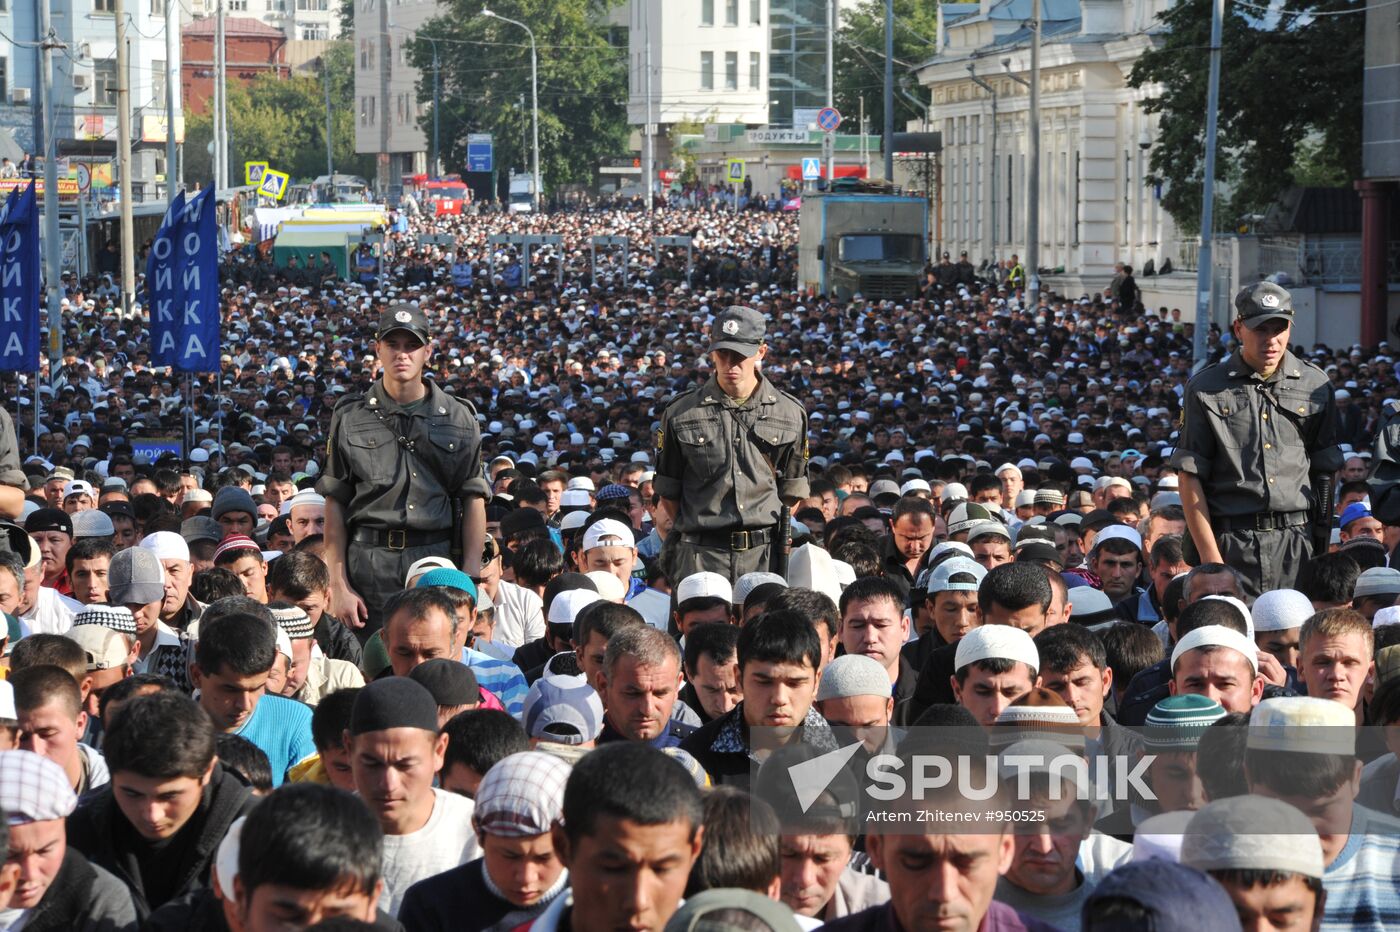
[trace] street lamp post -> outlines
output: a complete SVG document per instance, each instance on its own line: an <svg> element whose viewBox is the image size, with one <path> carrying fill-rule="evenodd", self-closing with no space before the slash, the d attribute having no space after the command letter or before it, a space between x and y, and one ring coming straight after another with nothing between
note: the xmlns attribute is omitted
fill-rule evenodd
<svg viewBox="0 0 1400 932"><path fill-rule="evenodd" d="M542 186L540 170L539 153L538 122L539 111L538 106L537 49L534 33L525 23L503 16L485 7L482 11L483 16L494 18L518 26L526 31L531 43L532 98L533 120L533 174L534 178L532 203L534 211L538 213Z"/></svg>

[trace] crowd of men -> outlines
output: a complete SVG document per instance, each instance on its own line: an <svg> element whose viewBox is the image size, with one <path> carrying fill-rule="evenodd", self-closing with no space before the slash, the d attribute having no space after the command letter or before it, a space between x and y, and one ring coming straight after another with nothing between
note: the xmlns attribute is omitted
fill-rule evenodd
<svg viewBox="0 0 1400 932"><path fill-rule="evenodd" d="M390 235L368 281L279 269L251 250L225 268L224 373L191 381L149 368L144 314L123 315L112 283L68 283L63 366L37 390L15 383L14 447L0 452L0 597L6 624L0 715L0 930L357 929L576 932L724 927L790 931L1400 929L1400 570L1390 566L1400 531L1388 418L1398 370L1386 347L1288 347L1288 293L1259 286L1240 297L1232 329L1211 334L1222 383L1189 379L1191 332L1176 310L1124 306L1121 288L1023 305L1024 294L941 257L912 298L838 303L797 289L792 214L708 207L415 219ZM957 757L963 779L880 796L864 778L877 758L911 765L922 756ZM1273 470L1271 415L1299 434L1298 477ZM488 239L500 232L559 235L530 259ZM1217 486L1255 460L1268 465L1223 508ZM803 765L833 752L853 764L803 785ZM187 450L156 455L143 440L189 427ZM626 257L603 250L592 267L591 235L628 236ZM448 233L456 245L418 245L419 236ZM1318 536L1312 552L1276 536ZM1276 477L1301 501L1270 498Z"/></svg>

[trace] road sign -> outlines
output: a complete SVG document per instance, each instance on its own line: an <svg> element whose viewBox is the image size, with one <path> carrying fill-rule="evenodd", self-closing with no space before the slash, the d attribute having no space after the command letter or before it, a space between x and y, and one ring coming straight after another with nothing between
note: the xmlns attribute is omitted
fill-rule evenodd
<svg viewBox="0 0 1400 932"><path fill-rule="evenodd" d="M494 169L494 155L493 138L491 134L478 133L467 135L467 171L472 172L491 173Z"/></svg>
<svg viewBox="0 0 1400 932"><path fill-rule="evenodd" d="M269 163L265 161L245 161L245 184L252 186L256 186L261 184L263 177L269 166Z"/></svg>
<svg viewBox="0 0 1400 932"><path fill-rule="evenodd" d="M829 107L821 109L818 114L817 121L818 125L823 131L830 132L835 132L842 121L842 116L835 108Z"/></svg>
<svg viewBox="0 0 1400 932"><path fill-rule="evenodd" d="M821 174L820 163L820 159L813 157L804 157L802 160L802 176L803 180L815 180L820 178Z"/></svg>
<svg viewBox="0 0 1400 932"><path fill-rule="evenodd" d="M731 182L742 183L746 175L746 168L744 159L729 159L727 163L727 180Z"/></svg>
<svg viewBox="0 0 1400 932"><path fill-rule="evenodd" d="M258 188L259 194L281 200L285 195L288 189L290 179L288 174L269 169L263 171Z"/></svg>
<svg viewBox="0 0 1400 932"><path fill-rule="evenodd" d="M76 171L77 179L80 191L84 193L88 192L91 186L91 169L85 164L80 163Z"/></svg>

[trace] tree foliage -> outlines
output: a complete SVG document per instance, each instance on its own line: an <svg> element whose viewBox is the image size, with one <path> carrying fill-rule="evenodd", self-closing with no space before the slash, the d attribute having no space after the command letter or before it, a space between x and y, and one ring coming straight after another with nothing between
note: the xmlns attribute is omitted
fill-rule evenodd
<svg viewBox="0 0 1400 932"><path fill-rule="evenodd" d="M1360 171L1364 5L1356 0L1286 0L1279 18L1229 3L1223 29L1217 151L1217 191L1227 192L1216 210L1218 228L1229 228L1237 218L1264 210L1282 190L1301 181L1357 177ZM1151 181L1164 184L1163 204L1184 230L1199 229L1212 0L1180 0L1159 17L1165 30L1162 45L1139 58L1128 81L1132 86L1159 89L1144 107L1160 115L1159 134L1150 159ZM1346 15L1301 17L1294 14L1347 11Z"/></svg>
<svg viewBox="0 0 1400 932"><path fill-rule="evenodd" d="M885 34L885 0L862 0L859 4L842 12L842 21L834 51L836 67L833 83L837 106L846 121L842 131L855 131L862 98L868 126L874 134L882 132ZM937 0L894 0L895 27L894 31L895 131L903 131L908 121L922 119L927 114L900 92L900 80L910 69L933 56L937 24Z"/></svg>
<svg viewBox="0 0 1400 932"><path fill-rule="evenodd" d="M228 110L231 184L242 184L244 160L265 160L275 169L289 173L295 181L304 181L326 173L326 92L321 73L285 78L265 73L250 84L228 83ZM337 173L372 176L375 156L354 154L353 66L353 44L348 40L329 43L324 61L329 69L334 165ZM212 157L206 148L212 137L212 99L207 113L188 118L185 152L185 179L189 185L212 176Z"/></svg>
<svg viewBox="0 0 1400 932"><path fill-rule="evenodd" d="M541 170L546 191L563 184L591 181L600 157L628 152L625 108L628 90L626 37L610 35L604 23L608 12L622 0L500 0L489 5L494 12L530 25L538 46L539 135ZM491 132L494 140L498 190L504 190L509 170L531 170L531 70L529 37L520 27L481 15L482 0L444 0L445 14L426 23L408 47L409 62L422 71L417 93L421 101L431 102L433 94L433 40L438 44L440 91L440 157L444 172L465 172L467 134ZM422 126L431 146L433 128L431 107L426 107Z"/></svg>

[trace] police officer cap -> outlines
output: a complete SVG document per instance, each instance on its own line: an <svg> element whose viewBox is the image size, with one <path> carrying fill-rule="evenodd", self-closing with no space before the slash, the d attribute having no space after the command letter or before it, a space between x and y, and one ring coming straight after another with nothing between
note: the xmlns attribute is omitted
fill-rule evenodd
<svg viewBox="0 0 1400 932"><path fill-rule="evenodd" d="M746 358L756 355L766 333L766 323L762 314L755 310L738 305L728 307L716 315L712 331L711 351L729 350L740 354Z"/></svg>
<svg viewBox="0 0 1400 932"><path fill-rule="evenodd" d="M1242 288L1235 298L1238 319L1244 322L1252 330L1269 320L1278 319L1290 322L1295 318L1291 302L1291 294L1285 289L1271 282L1264 281Z"/></svg>
<svg viewBox="0 0 1400 932"><path fill-rule="evenodd" d="M429 333L426 317L421 309L408 304L396 304L388 307L381 315L375 339L383 339L396 330L402 330L411 333L424 343L428 343Z"/></svg>

